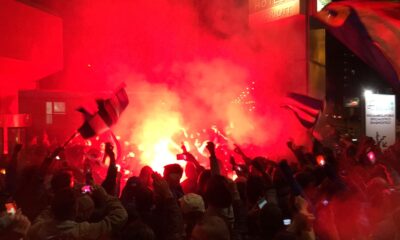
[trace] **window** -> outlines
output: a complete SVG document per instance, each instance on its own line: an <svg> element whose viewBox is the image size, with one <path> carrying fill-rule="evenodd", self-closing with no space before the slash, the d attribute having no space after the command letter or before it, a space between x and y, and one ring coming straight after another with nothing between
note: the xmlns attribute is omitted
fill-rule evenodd
<svg viewBox="0 0 400 240"><path fill-rule="evenodd" d="M53 105L54 106L53 110L54 114L65 114L66 112L65 102L54 102Z"/></svg>
<svg viewBox="0 0 400 240"><path fill-rule="evenodd" d="M48 125L53 123L53 115L67 114L66 113L66 106L65 102L46 102L46 124L48 124Z"/></svg>

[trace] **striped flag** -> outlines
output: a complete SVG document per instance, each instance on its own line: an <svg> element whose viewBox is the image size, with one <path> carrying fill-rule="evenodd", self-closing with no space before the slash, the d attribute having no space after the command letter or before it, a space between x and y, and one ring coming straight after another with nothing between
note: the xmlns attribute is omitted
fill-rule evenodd
<svg viewBox="0 0 400 240"><path fill-rule="evenodd" d="M308 129L312 128L316 123L318 119L320 114L324 108L324 101L317 99L304 95L296 93L289 93L286 99L287 103L284 107L285 107L293 112L302 125Z"/></svg>
<svg viewBox="0 0 400 240"><path fill-rule="evenodd" d="M108 127L110 127L115 124L118 120L121 114L125 109L129 103L129 100L126 92L124 87L122 87L110 98L105 100L101 99L100 99L96 101L98 106L99 111L98 112L102 119L104 120Z"/></svg>
<svg viewBox="0 0 400 240"><path fill-rule="evenodd" d="M121 86L109 99L100 99L96 100L98 108L98 111L94 114L90 114L86 109L82 108L77 109L79 112L83 113L85 120L81 127L78 130L82 137L86 139L95 136L104 132L108 130L112 126L117 123L118 119L129 103L128 95L125 90L124 86Z"/></svg>
<svg viewBox="0 0 400 240"><path fill-rule="evenodd" d="M341 1L339 2L334 2L325 7L321 12L317 13L315 17L323 23L330 32L360 58L369 65L374 68L385 78L389 81L395 90L400 90L400 8L400 3L396 3L387 1Z"/></svg>

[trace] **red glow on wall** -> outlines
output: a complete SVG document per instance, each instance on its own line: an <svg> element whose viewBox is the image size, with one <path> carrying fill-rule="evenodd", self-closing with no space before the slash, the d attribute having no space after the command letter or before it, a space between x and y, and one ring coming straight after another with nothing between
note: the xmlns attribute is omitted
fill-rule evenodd
<svg viewBox="0 0 400 240"><path fill-rule="evenodd" d="M3 37L0 40L0 113L17 113L18 106L16 97L18 89L30 89L35 87L36 81L42 78L61 70L63 66L63 47L62 22L61 18L22 3L17 1L5 0L1 2L0 15L0 33Z"/></svg>

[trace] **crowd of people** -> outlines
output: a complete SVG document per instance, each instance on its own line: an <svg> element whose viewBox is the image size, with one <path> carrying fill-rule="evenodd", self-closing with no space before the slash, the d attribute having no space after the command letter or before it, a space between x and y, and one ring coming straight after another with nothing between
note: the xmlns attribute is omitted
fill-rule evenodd
<svg viewBox="0 0 400 240"><path fill-rule="evenodd" d="M23 146L18 143L8 158L3 160L5 167L0 175L0 239L46 239L50 240L81 239L151 240L155 239L178 240L190 239L195 240L283 240L298 239L305 240L400 239L400 164L396 161L400 155L400 142L383 151L373 139L365 137L356 144L342 139L334 150L315 140L311 151L288 141L288 148L293 154L293 160L274 161L261 156L250 158L237 145L235 151L241 159L230 158L230 162L237 177L233 180L221 173L221 162L217 157L215 144L211 142L206 143L209 154L209 169L202 166L192 154L184 149L183 154L187 163L184 170L179 164L166 165L162 174L155 172L147 165L142 168L139 175L129 177L122 191L113 146L108 142L105 147L105 154L109 161L106 177L101 181L95 180L91 166L85 162L82 166L73 166L69 163L55 164L54 160L63 149L59 147L36 165L21 167L21 150ZM184 171L187 178L181 182Z"/></svg>

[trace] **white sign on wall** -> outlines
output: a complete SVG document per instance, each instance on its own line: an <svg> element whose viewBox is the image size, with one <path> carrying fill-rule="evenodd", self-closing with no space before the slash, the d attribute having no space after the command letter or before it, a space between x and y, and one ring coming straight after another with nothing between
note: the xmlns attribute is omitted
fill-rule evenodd
<svg viewBox="0 0 400 240"><path fill-rule="evenodd" d="M376 142L380 142L383 149L384 149L395 143L396 129L396 114L395 99L395 95L369 94L365 95L365 104L366 110L365 112L366 135L373 138Z"/></svg>
<svg viewBox="0 0 400 240"><path fill-rule="evenodd" d="M289 17L300 14L300 0L249 0L249 24L252 26L259 26L264 24L270 22Z"/></svg>

